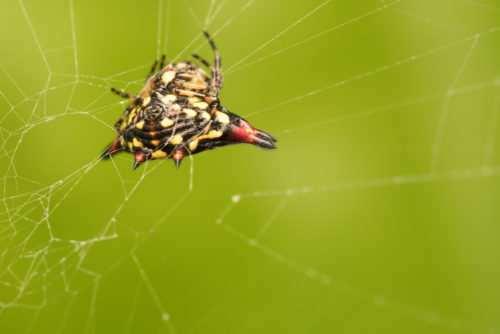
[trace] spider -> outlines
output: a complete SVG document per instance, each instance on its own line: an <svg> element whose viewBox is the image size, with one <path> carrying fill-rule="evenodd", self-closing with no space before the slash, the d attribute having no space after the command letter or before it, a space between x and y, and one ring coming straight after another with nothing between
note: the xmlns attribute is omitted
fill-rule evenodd
<svg viewBox="0 0 500 334"><path fill-rule="evenodd" d="M248 143L267 149L275 149L276 139L266 132L254 128L244 119L221 106L217 95L223 84L221 72L221 58L213 40L207 32L203 31L214 53L214 66L198 55L191 55L210 70L211 78L194 63L189 61L165 64L165 54L161 58L157 72L158 59L154 62L144 87L137 96L111 88L112 92L124 98L134 99L114 126L119 135L102 154L102 158L109 158L122 151L134 154L133 170L146 161L172 158L177 168L185 156L231 144Z"/></svg>

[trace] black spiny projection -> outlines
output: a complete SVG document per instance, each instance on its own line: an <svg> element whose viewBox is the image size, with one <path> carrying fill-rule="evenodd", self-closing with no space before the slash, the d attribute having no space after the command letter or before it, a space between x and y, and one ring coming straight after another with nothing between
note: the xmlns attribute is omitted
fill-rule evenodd
<svg viewBox="0 0 500 334"><path fill-rule="evenodd" d="M144 87L138 95L132 95L110 88L115 93L126 98L134 98L133 102L127 107L119 120L115 125L118 135L101 156L106 159L121 151L126 151L134 154L134 169L147 160L172 158L178 167L184 156L235 143L248 143L267 149L275 149L275 139L267 133L253 128L246 120L222 107L218 98L218 92L222 87L221 64L220 54L208 33L204 32L213 50L215 57L215 66L210 65L205 59L195 54L191 55L211 71L211 78L200 68L192 62L187 61L165 65L165 54L161 59L158 72L154 72L159 61L155 61Z"/></svg>

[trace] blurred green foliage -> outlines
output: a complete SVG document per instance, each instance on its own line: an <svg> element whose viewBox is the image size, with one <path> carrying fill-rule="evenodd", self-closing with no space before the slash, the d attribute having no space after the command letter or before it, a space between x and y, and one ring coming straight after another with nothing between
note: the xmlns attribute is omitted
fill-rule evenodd
<svg viewBox="0 0 500 334"><path fill-rule="evenodd" d="M153 1L3 0L0 15L0 115L2 207L0 213L0 333L500 333L499 159L500 67L500 6L496 0L306 1L216 0ZM126 105L108 90L110 85L136 94L153 60L165 51L169 59L186 59L193 50L211 60L211 51L201 34L203 27L212 33L222 55L225 85L220 95L223 105L279 139L278 150L270 152L243 144L196 155L176 170L172 161L153 161L132 172L132 155L120 154L112 161L98 162L98 155L114 136L112 126Z"/></svg>

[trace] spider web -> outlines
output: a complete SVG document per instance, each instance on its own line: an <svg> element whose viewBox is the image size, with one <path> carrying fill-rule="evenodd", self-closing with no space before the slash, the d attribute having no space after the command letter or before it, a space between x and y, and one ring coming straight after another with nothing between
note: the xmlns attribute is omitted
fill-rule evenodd
<svg viewBox="0 0 500 334"><path fill-rule="evenodd" d="M199 333L298 332L499 333L499 234L497 133L500 105L499 29L500 7L495 1L451 0L441 2L408 0L341 3L329 0L283 5L274 1L162 0L148 4L52 1L51 6L28 0L8 1L1 16L3 42L8 51L0 57L0 116L2 208L0 212L0 329L7 333L59 333L142 332ZM109 93L110 85L132 93L139 91L153 59L166 52L169 59L177 62L195 51L209 58L210 50L200 30L211 32L222 54L225 85L220 97L224 105L280 139L277 152L265 152L241 145L193 156L176 171L171 161L154 161L133 172L131 155L118 155L106 163L97 156L115 134L112 126L128 103Z"/></svg>

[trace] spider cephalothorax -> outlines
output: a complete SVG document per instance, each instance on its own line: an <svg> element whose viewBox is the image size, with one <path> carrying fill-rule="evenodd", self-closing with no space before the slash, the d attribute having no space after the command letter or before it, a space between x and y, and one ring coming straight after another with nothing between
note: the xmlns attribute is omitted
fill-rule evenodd
<svg viewBox="0 0 500 334"><path fill-rule="evenodd" d="M147 160L172 158L178 167L184 156L235 143L250 143L263 148L274 149L276 140L270 135L254 128L243 118L230 112L219 104L218 93L222 87L221 64L220 56L210 36L204 32L215 54L215 67L196 54L192 56L205 65L211 71L211 78L194 63L187 61L176 63L170 63L164 66L165 56L162 56L158 72L155 73L157 60L153 65L145 86L138 95L132 95L118 91L112 87L111 90L122 97L135 99L128 107L115 125L118 136L105 151L102 156L108 158L121 151L126 151L134 154L134 169Z"/></svg>

